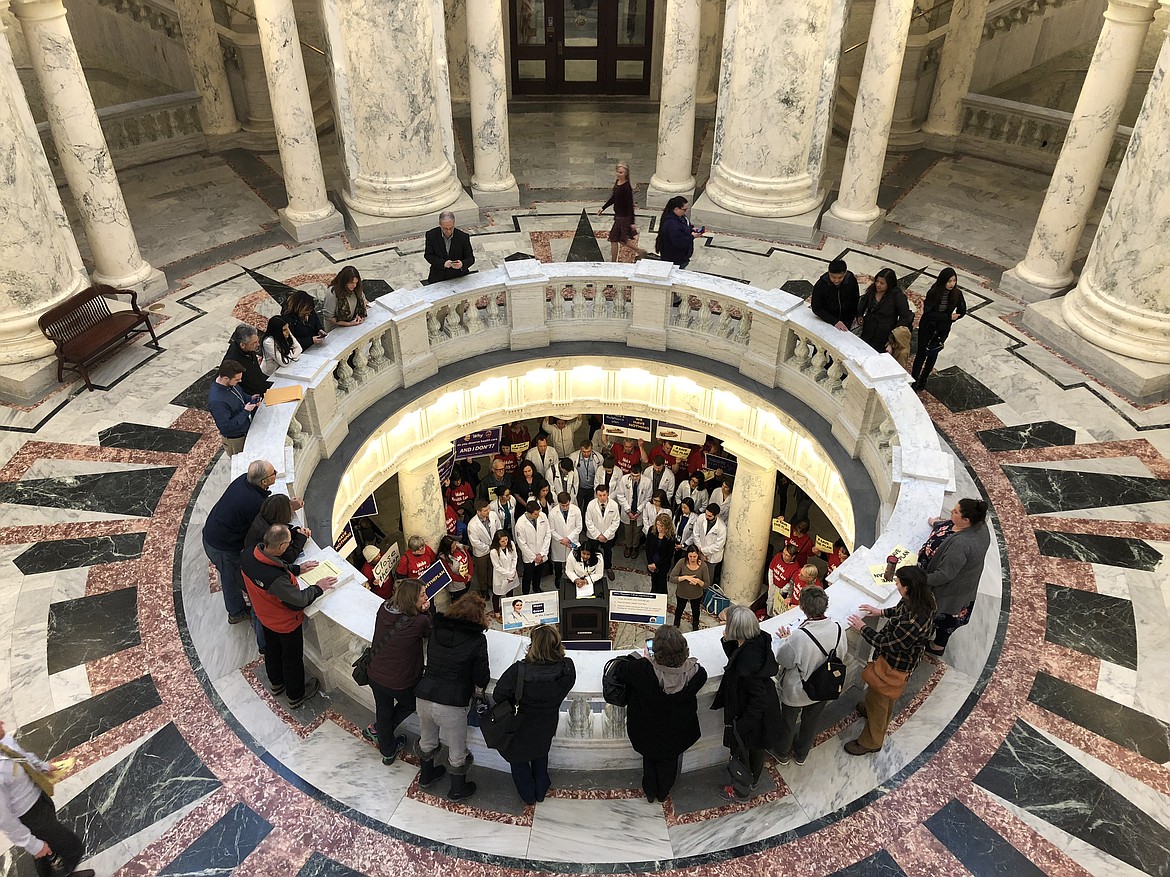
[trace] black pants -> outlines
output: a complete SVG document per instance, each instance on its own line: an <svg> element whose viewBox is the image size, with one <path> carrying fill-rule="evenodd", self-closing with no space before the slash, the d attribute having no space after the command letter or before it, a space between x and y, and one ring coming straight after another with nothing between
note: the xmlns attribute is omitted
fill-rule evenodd
<svg viewBox="0 0 1170 877"><path fill-rule="evenodd" d="M721 577L723 562L722 560L716 563L709 563L712 575L712 582L715 584L721 584Z"/></svg>
<svg viewBox="0 0 1170 877"><path fill-rule="evenodd" d="M510 763L511 772L517 792L526 804L530 804L544 800L546 794L551 786L551 779L548 773L548 759L547 755L534 761Z"/></svg>
<svg viewBox="0 0 1170 877"><path fill-rule="evenodd" d="M752 784L750 788L742 788L738 784L734 784L737 793L742 796L750 795L754 790L758 782L763 770L764 761L766 756L766 750L758 749L748 749L748 765L752 775Z"/></svg>
<svg viewBox="0 0 1170 877"><path fill-rule="evenodd" d="M920 330L918 340L917 352L912 366L911 373L916 385L920 389L925 387L928 378L934 367L941 348L941 344L935 332L924 333Z"/></svg>
<svg viewBox="0 0 1170 877"><path fill-rule="evenodd" d="M689 604L692 617L693 630L699 629L700 613L702 597L687 600L680 600L676 598L676 602L674 626L681 627L681 622L685 606Z"/></svg>
<svg viewBox="0 0 1170 877"><path fill-rule="evenodd" d="M64 826L57 820L54 806L50 798L42 793L32 807L18 818L34 836L49 845L54 855L35 859L35 867L39 877L51 877L55 873L67 875L74 871L84 855L84 844L76 834ZM53 867L56 862L56 873Z"/></svg>
<svg viewBox="0 0 1170 877"><path fill-rule="evenodd" d="M523 562L522 583L522 594L528 594L536 593L540 591L541 572L541 564Z"/></svg>
<svg viewBox="0 0 1170 877"><path fill-rule="evenodd" d="M613 539L605 542L597 542L604 559L606 573L613 569L613 563L612 559L613 549Z"/></svg>
<svg viewBox="0 0 1170 877"><path fill-rule="evenodd" d="M416 710L414 689L398 690L387 688L370 679L370 687L375 701L376 709L375 727L377 732L379 750L383 756L390 756L394 751L395 729Z"/></svg>
<svg viewBox="0 0 1170 877"><path fill-rule="evenodd" d="M781 732L780 741L775 750L777 755L786 756L791 750L800 761L806 759L812 747L815 736L817 721L828 702L822 701L803 707L799 707L782 704L781 713Z"/></svg>
<svg viewBox="0 0 1170 877"><path fill-rule="evenodd" d="M643 757L643 767L642 788L648 798L663 801L670 794L679 772L681 756L662 760Z"/></svg>
<svg viewBox="0 0 1170 877"><path fill-rule="evenodd" d="M303 655L303 630L299 624L294 630L287 633L279 633L264 626L265 644L264 657L267 676L273 686L285 685L287 695L290 701L300 700L305 694L305 679Z"/></svg>

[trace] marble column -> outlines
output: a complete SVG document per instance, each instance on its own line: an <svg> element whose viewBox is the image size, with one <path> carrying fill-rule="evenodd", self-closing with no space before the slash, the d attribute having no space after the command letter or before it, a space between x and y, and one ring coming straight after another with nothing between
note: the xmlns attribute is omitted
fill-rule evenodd
<svg viewBox="0 0 1170 877"><path fill-rule="evenodd" d="M909 23L914 9L914 0L878 0L875 7L859 84L838 197L821 221L821 229L832 234L861 241L869 240L883 222L885 214L877 202L908 36Z"/></svg>
<svg viewBox="0 0 1170 877"><path fill-rule="evenodd" d="M962 100L968 93L982 36L989 0L955 0L952 6L947 33L941 53L928 116L922 127L927 146L949 152L953 151L955 140L960 133L963 119Z"/></svg>
<svg viewBox="0 0 1170 877"><path fill-rule="evenodd" d="M444 0L431 0L433 17L435 84L444 154L451 166L456 167L454 132L447 37L445 4Z"/></svg>
<svg viewBox="0 0 1170 877"><path fill-rule="evenodd" d="M471 181L473 198L480 207L506 207L519 205L519 193L516 181L510 169L510 152L503 23L501 0L472 0L466 7L468 41L469 87L474 169Z"/></svg>
<svg viewBox="0 0 1170 877"><path fill-rule="evenodd" d="M204 134L210 138L231 134L240 129L225 68L223 50L220 44L210 0L174 0L182 31L182 40L192 72L196 88L201 98L198 110Z"/></svg>
<svg viewBox="0 0 1170 877"><path fill-rule="evenodd" d="M16 3L13 9L22 27L44 103L61 166L77 206L95 262L93 282L121 288L139 290L150 295L166 292L166 277L142 258L79 57L65 17L67 13L61 0L36 0Z"/></svg>
<svg viewBox="0 0 1170 877"><path fill-rule="evenodd" d="M451 210L460 225L478 222L478 207L463 190L445 154L432 55L434 50L433 13L430 3L410 2L371 4L363 0L320 0L344 175L342 198L351 228L360 243L432 228L440 211Z"/></svg>
<svg viewBox="0 0 1170 877"><path fill-rule="evenodd" d="M1118 127L1120 113L1127 98L1157 3L1153 0L1111 0L1104 14L1105 20L1024 260L1002 276L999 289L1030 302L1051 298L1067 290L1074 281L1072 266Z"/></svg>
<svg viewBox="0 0 1170 877"><path fill-rule="evenodd" d="M55 380L55 360L50 358L55 347L40 333L36 319L45 311L88 285L77 249L15 67L4 22L0 16L0 154L7 182L0 190L0 208L6 220L0 227L0 336L0 391L27 400Z"/></svg>
<svg viewBox="0 0 1170 877"><path fill-rule="evenodd" d="M445 506L435 458L430 457L420 461L412 461L398 470L398 484L403 535L407 538L417 535L422 536L428 545L437 551L440 540L446 533Z"/></svg>
<svg viewBox="0 0 1170 877"><path fill-rule="evenodd" d="M704 193L695 203L692 213L694 222L729 231L811 241L824 192L809 172L817 121L828 116L818 111L826 52L840 52L840 46L831 41L831 0L809 0L778 4L771 0L727 0L711 175Z"/></svg>
<svg viewBox="0 0 1170 877"><path fill-rule="evenodd" d="M1170 225L1170 78L1170 32L1167 33L1128 147L1077 286L1063 299L1034 303L1025 310L1024 325L1064 354L1141 403L1170 397L1170 289L1165 279L1170 273L1170 250L1165 243Z"/></svg>
<svg viewBox="0 0 1170 877"><path fill-rule="evenodd" d="M671 197L680 195L690 201L694 198L695 180L691 172L694 144L696 97L702 12L700 0L669 0L667 5L663 55L656 167L647 190L646 207L662 208Z"/></svg>
<svg viewBox="0 0 1170 877"><path fill-rule="evenodd" d="M750 604L760 594L771 528L773 501L775 494L775 469L752 459L749 449L725 442L725 448L737 456L737 472L735 476L728 522L728 533L723 563L722 586L726 595L738 604Z"/></svg>
<svg viewBox="0 0 1170 877"><path fill-rule="evenodd" d="M277 211L282 226L289 235L299 242L343 231L344 220L327 197L310 96L292 0L254 0L254 5L288 202L288 206Z"/></svg>

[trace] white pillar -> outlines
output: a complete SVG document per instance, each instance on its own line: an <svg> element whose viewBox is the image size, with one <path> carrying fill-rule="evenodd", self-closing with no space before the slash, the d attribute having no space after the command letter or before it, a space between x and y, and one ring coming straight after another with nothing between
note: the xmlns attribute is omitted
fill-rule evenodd
<svg viewBox="0 0 1170 877"><path fill-rule="evenodd" d="M407 539L412 536L421 536L431 548L437 551L439 542L446 533L445 505L435 457L428 457L421 461L412 461L398 470L398 483L401 512L402 530Z"/></svg>
<svg viewBox="0 0 1170 877"><path fill-rule="evenodd" d="M961 130L963 116L962 101L968 93L984 28L989 0L955 0L951 10L947 33L941 53L928 117L922 127L927 146L950 152L954 150L954 142Z"/></svg>
<svg viewBox="0 0 1170 877"><path fill-rule="evenodd" d="M728 532L723 563L722 586L726 595L738 604L750 604L760 594L771 528L773 501L775 494L775 469L752 459L748 450L726 442L725 448L737 455L737 471L735 477L728 522Z"/></svg>
<svg viewBox="0 0 1170 877"><path fill-rule="evenodd" d="M773 0L727 0L719 95L711 174L705 192L696 202L692 214L694 222L733 232L763 234L805 241L811 240L824 192L809 171L826 52L839 52L839 44L830 45L831 0L806 0L778 3Z"/></svg>
<svg viewBox="0 0 1170 877"><path fill-rule="evenodd" d="M456 167L456 160L450 79L450 73L446 27L445 0L431 0L434 41L435 84L444 154L452 167Z"/></svg>
<svg viewBox="0 0 1170 877"><path fill-rule="evenodd" d="M282 226L296 241L305 241L342 231L344 226L343 218L328 200L293 4L290 0L254 0L254 5L288 202L288 206L277 211Z"/></svg>
<svg viewBox="0 0 1170 877"><path fill-rule="evenodd" d="M501 0L474 0L466 5L468 40L469 87L474 167L471 181L473 196L480 207L505 207L519 205L518 185L510 169L510 148Z"/></svg>
<svg viewBox="0 0 1170 877"><path fill-rule="evenodd" d="M901 74L914 0L878 0L875 7L863 65L838 196L821 222L821 229L835 235L864 241L869 239L883 222L885 213L877 203L889 136Z"/></svg>
<svg viewBox="0 0 1170 877"><path fill-rule="evenodd" d="M1104 14L1104 24L1055 168L1024 260L1002 275L1000 289L1030 302L1051 298L1068 289L1075 280L1071 267L1115 137L1121 110L1124 106L1157 3L1153 0L1111 0Z"/></svg>
<svg viewBox="0 0 1170 877"><path fill-rule="evenodd" d="M196 88L202 98L198 108L204 134L211 138L233 133L241 129L235 110L224 62L223 50L220 44L210 0L174 0L182 31L182 40L192 72Z"/></svg>
<svg viewBox="0 0 1170 877"><path fill-rule="evenodd" d="M54 360L44 360L37 366L23 365L53 354L54 346L40 332L36 321L42 313L89 284L80 266L81 261L16 70L2 17L0 20L0 153L8 181L0 190L0 211L6 219L0 226L0 361L0 391L27 399L55 379Z"/></svg>
<svg viewBox="0 0 1170 877"><path fill-rule="evenodd" d="M462 189L453 167L445 156L433 61L434 35L432 6L424 1L371 4L363 0L320 0L344 175L342 199L354 233L360 243L434 227L439 211L452 210L459 224L478 222L478 208Z"/></svg>
<svg viewBox="0 0 1170 877"><path fill-rule="evenodd" d="M166 278L142 258L82 67L66 19L66 10L61 0L35 0L16 3L13 9L21 23L50 124L61 165L78 208L95 261L94 282L156 294L167 290Z"/></svg>
<svg viewBox="0 0 1170 877"><path fill-rule="evenodd" d="M702 11L700 0L668 0L663 48L662 74L656 167L646 193L646 207L662 208L671 197L681 195L691 201L694 195L695 179L691 172L693 152Z"/></svg>

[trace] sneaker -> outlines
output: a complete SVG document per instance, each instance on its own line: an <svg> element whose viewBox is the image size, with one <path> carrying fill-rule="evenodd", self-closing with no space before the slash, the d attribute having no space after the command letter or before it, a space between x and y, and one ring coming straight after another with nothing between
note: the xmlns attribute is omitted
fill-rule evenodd
<svg viewBox="0 0 1170 877"><path fill-rule="evenodd" d="M286 690L286 685L282 683L283 684L275 685L269 684L266 686L268 691L274 696L279 696L284 694Z"/></svg>
<svg viewBox="0 0 1170 877"><path fill-rule="evenodd" d="M306 681L304 693L301 697L295 700L290 700L289 705L290 709L298 709L310 698L318 692L320 685L319 680L315 677L311 677Z"/></svg>
<svg viewBox="0 0 1170 877"><path fill-rule="evenodd" d="M743 802L748 800L749 796L740 794L733 785L725 785L720 790L718 794L724 800L736 802Z"/></svg>
<svg viewBox="0 0 1170 877"><path fill-rule="evenodd" d="M773 754L776 760L779 765L788 765L790 762L790 754L778 755Z"/></svg>
<svg viewBox="0 0 1170 877"><path fill-rule="evenodd" d="M382 761L384 765L390 765L394 763L401 752L407 745L407 738L403 734L394 739L394 746L390 755L383 754Z"/></svg>
<svg viewBox="0 0 1170 877"><path fill-rule="evenodd" d="M229 614L228 619L229 624L233 625L247 621L251 619L251 614L246 608L245 611L235 614Z"/></svg>
<svg viewBox="0 0 1170 877"><path fill-rule="evenodd" d="M805 756L795 755L794 758L796 765L804 765L807 760L807 753Z"/></svg>
<svg viewBox="0 0 1170 877"><path fill-rule="evenodd" d="M376 746L378 742L378 736L375 725L371 724L362 729L362 735L364 739L372 743Z"/></svg>

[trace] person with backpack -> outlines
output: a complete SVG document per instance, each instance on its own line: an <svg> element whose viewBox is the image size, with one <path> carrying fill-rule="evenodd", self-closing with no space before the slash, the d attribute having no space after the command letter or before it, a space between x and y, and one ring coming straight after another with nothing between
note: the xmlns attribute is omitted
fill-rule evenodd
<svg viewBox="0 0 1170 877"><path fill-rule="evenodd" d="M627 730L632 747L643 757L642 787L649 803L665 802L679 774L682 754L701 738L697 712L697 694L707 680L707 672L689 653L687 640L676 626L662 625L655 631L650 652L645 660L640 653L617 664L616 676L627 687Z"/></svg>
<svg viewBox="0 0 1170 877"><path fill-rule="evenodd" d="M781 686L781 735L775 754L780 765L789 764L790 754L799 766L804 764L812 747L818 719L829 701L839 697L844 681L845 669L842 658L844 642L842 625L824 616L829 603L826 593L822 587L808 586L801 591L799 605L807 619L794 631L783 625L777 632L782 639L776 654L777 662L783 670Z"/></svg>

